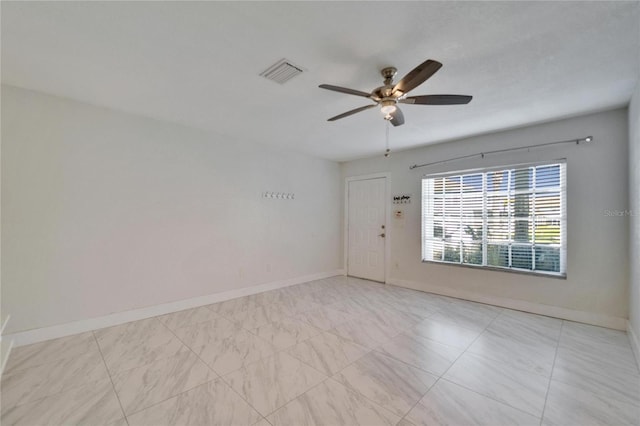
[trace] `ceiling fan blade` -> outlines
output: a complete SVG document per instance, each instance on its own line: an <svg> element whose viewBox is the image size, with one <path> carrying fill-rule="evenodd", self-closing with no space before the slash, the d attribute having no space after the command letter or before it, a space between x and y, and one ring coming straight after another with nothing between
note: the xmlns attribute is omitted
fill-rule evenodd
<svg viewBox="0 0 640 426"><path fill-rule="evenodd" d="M346 112L328 119L327 121L334 121L357 113L377 106L377 104L371 104L373 105L369 105L362 107L357 108Z"/></svg>
<svg viewBox="0 0 640 426"><path fill-rule="evenodd" d="M449 105L468 104L472 100L472 96L462 95L424 95L420 96L416 96L408 97L399 101L399 102L409 104L432 105Z"/></svg>
<svg viewBox="0 0 640 426"><path fill-rule="evenodd" d="M370 97L370 94L362 91L331 85L326 84L322 84L318 87L325 89L353 95L365 97Z"/></svg>
<svg viewBox="0 0 640 426"><path fill-rule="evenodd" d="M429 78L442 67L442 63L432 60L427 60L419 65L402 78L393 88L393 93L401 92L403 95L421 84Z"/></svg>
<svg viewBox="0 0 640 426"><path fill-rule="evenodd" d="M393 113L390 114L391 118L392 117L390 121L393 126L399 126L403 124L404 124L404 117L402 112L397 106L396 109Z"/></svg>

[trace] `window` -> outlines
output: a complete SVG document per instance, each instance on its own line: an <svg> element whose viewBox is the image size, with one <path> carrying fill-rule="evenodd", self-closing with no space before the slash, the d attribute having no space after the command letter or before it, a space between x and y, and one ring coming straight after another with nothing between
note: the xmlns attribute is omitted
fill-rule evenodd
<svg viewBox="0 0 640 426"><path fill-rule="evenodd" d="M523 271L564 276L566 271L566 208L565 161L549 164L524 165L506 168L427 176L422 181L422 261L430 261Z"/></svg>

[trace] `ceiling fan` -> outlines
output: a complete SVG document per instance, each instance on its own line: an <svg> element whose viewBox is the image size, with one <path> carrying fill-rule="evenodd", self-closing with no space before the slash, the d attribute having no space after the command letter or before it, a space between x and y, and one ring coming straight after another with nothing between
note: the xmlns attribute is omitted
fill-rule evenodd
<svg viewBox="0 0 640 426"><path fill-rule="evenodd" d="M440 62L429 59L416 67L406 75L397 83L393 85L393 79L397 72L396 67L386 67L380 71L384 79L384 85L375 89L370 93L352 89L326 84L319 85L320 88L368 98L376 103L348 111L328 119L328 121L334 121L380 105L385 119L390 121L393 126L399 126L404 124L404 117L397 105L398 103L419 105L447 105L466 104L471 101L472 96L462 95L434 95L406 96L408 92L414 89L428 79L443 66Z"/></svg>

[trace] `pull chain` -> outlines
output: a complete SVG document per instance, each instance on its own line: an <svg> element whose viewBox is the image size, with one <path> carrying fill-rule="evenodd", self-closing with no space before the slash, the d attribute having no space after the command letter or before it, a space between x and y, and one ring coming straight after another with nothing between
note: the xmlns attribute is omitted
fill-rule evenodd
<svg viewBox="0 0 640 426"><path fill-rule="evenodd" d="M385 120L386 122L386 129L385 127L386 133L386 146L385 144L386 150L384 156L388 158L390 156L389 139L389 128L390 124L389 120Z"/></svg>

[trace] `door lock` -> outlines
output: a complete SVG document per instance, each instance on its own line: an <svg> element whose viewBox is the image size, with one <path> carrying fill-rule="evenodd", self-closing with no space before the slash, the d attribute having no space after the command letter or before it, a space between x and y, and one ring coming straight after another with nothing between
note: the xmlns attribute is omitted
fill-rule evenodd
<svg viewBox="0 0 640 426"><path fill-rule="evenodd" d="M379 233L379 237L383 237L384 238L385 237L385 233L381 233L380 235Z"/></svg>

